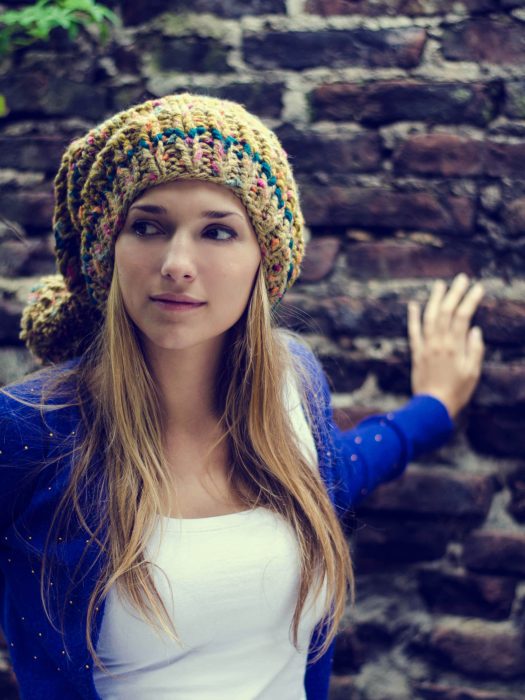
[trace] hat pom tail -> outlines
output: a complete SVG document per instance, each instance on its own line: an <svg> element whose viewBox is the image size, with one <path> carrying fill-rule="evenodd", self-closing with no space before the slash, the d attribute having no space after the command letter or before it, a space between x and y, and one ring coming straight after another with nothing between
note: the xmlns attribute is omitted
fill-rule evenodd
<svg viewBox="0 0 525 700"><path fill-rule="evenodd" d="M73 358L83 353L93 339L101 324L101 317L92 303L77 291L73 294L67 289L64 278L58 274L41 278L39 285L33 288L29 301L22 314L20 336L32 353L45 362L62 362Z"/></svg>

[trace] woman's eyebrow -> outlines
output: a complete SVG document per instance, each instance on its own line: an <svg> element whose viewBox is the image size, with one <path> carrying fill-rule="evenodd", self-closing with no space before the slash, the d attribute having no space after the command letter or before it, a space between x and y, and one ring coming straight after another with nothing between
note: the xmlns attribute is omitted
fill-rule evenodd
<svg viewBox="0 0 525 700"><path fill-rule="evenodd" d="M224 218L228 216L233 216L231 215L242 217L238 212L226 211L222 211L213 210L209 211L201 212L201 216L205 218Z"/></svg>
<svg viewBox="0 0 525 700"><path fill-rule="evenodd" d="M146 204L142 205L134 205L130 208L130 212L135 209L141 210L150 213L168 215L168 211L163 207L159 205L149 205ZM211 210L202 212L201 215L204 218L218 219L233 215L242 218L242 216L238 212L226 211Z"/></svg>
<svg viewBox="0 0 525 700"><path fill-rule="evenodd" d="M149 205L146 204L142 205L135 205L130 208L130 212L135 209L141 210L150 213L167 215L168 211L164 207L157 205Z"/></svg>

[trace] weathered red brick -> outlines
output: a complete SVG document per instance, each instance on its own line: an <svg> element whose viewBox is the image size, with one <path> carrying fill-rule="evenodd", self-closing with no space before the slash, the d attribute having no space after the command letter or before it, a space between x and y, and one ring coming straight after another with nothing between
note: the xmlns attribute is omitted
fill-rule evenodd
<svg viewBox="0 0 525 700"><path fill-rule="evenodd" d="M482 326L484 335L487 341L503 344L518 345L525 343L525 303L518 301L503 299L496 299L491 296L487 296L483 301L478 311L479 324Z"/></svg>
<svg viewBox="0 0 525 700"><path fill-rule="evenodd" d="M429 638L429 648L442 653L448 660L452 667L462 672L483 677L518 678L525 675L525 648L522 643L521 635L508 623L483 622L466 620L438 624Z"/></svg>
<svg viewBox="0 0 525 700"><path fill-rule="evenodd" d="M525 575L525 534L521 532L512 532L492 530L480 530L472 533L464 543L463 552L463 559L466 566L472 570L498 573L503 574L512 574Z"/></svg>
<svg viewBox="0 0 525 700"><path fill-rule="evenodd" d="M496 0L443 0L386 0L370 2L370 0L307 0L305 11L314 14L326 16L337 15L392 16L404 15L413 16L444 14L449 12L464 13L471 11L479 12L497 10L498 6Z"/></svg>
<svg viewBox="0 0 525 700"><path fill-rule="evenodd" d="M417 66L420 62L426 41L426 30L415 27L379 29L363 28L339 30L279 32L273 31L255 34L245 34L243 42L243 56L247 63L258 68L286 68L298 70L325 65L333 67L349 65L359 65L369 67L386 67L391 66L409 68Z"/></svg>
<svg viewBox="0 0 525 700"><path fill-rule="evenodd" d="M392 644L392 636L384 626L367 621L343 626L339 631L337 637L334 658L334 670L335 674L347 673L358 670L362 665L377 655L377 650Z"/></svg>
<svg viewBox="0 0 525 700"><path fill-rule="evenodd" d="M474 688L452 686L447 686L426 682L424 683L417 683L415 687L421 696L426 700L523 700L523 696L514 694L510 694L502 690L490 691L479 690Z"/></svg>
<svg viewBox="0 0 525 700"><path fill-rule="evenodd" d="M332 674L330 678L330 683L329 694L330 700L359 700L362 696L359 690L355 686L355 679L349 676L340 676Z"/></svg>
<svg viewBox="0 0 525 700"><path fill-rule="evenodd" d="M339 334L374 336L398 336L405 320L406 312L405 305L393 298L386 303L384 299L366 299L354 297L342 296L324 298L318 304L318 313L330 320L333 331Z"/></svg>
<svg viewBox="0 0 525 700"><path fill-rule="evenodd" d="M376 489L362 505L362 509L380 512L400 512L427 515L449 515L457 517L485 517L490 507L494 491L493 479L489 476L484 475L462 474L450 469L437 467L430 470L410 466L403 476L392 482L385 483Z"/></svg>
<svg viewBox="0 0 525 700"><path fill-rule="evenodd" d="M52 182L32 190L16 189L8 187L0 189L0 209L4 217L23 226L46 228L51 228L54 201L52 187Z"/></svg>
<svg viewBox="0 0 525 700"><path fill-rule="evenodd" d="M227 43L211 37L203 37L193 34L188 36L156 38L154 42L144 42L143 53L150 55L155 65L162 71L171 71L209 73L226 73L230 71L229 60L229 51L231 47Z"/></svg>
<svg viewBox="0 0 525 700"><path fill-rule="evenodd" d="M419 590L431 611L440 613L483 618L491 620L502 620L508 618L514 601L517 579L508 577L482 575L465 572L456 572L444 571L434 568L424 568L419 571Z"/></svg>
<svg viewBox="0 0 525 700"><path fill-rule="evenodd" d="M462 271L470 275L476 275L477 269L475 251L462 246L438 248L412 242L382 241L371 243L355 243L348 247L346 258L346 269L349 277L359 279L379 278L384 279L427 278L440 277L449 278Z"/></svg>
<svg viewBox="0 0 525 700"><path fill-rule="evenodd" d="M55 174L58 168L62 154L70 140L67 136L58 133L53 135L42 135L6 136L0 135L0 167L11 168L16 166L17 170L26 170L43 172Z"/></svg>
<svg viewBox="0 0 525 700"><path fill-rule="evenodd" d="M510 407L496 406L488 408L480 408L473 404L469 414L469 420L467 428L467 434L473 446L479 451L503 456L520 457L525 453L525 434L523 427L525 423L525 410L522 405L518 405Z"/></svg>
<svg viewBox="0 0 525 700"><path fill-rule="evenodd" d="M430 174L442 175L447 177L454 176L469 176L482 174L483 168L483 142L478 140L464 139L451 134L438 133L420 135L410 138L398 147L393 156L396 171L401 174L407 173Z"/></svg>
<svg viewBox="0 0 525 700"><path fill-rule="evenodd" d="M429 124L470 123L482 126L488 124L496 114L502 97L502 83L497 80L485 83L431 83L413 80L392 80L363 83L336 83L320 86L311 92L309 97L312 108L313 120L356 121L364 124L377 125L406 120L413 121L421 120Z"/></svg>
<svg viewBox="0 0 525 700"><path fill-rule="evenodd" d="M515 119L525 119L525 101L524 97L525 93L525 80L507 80L505 86L505 92L504 113L509 117Z"/></svg>
<svg viewBox="0 0 525 700"><path fill-rule="evenodd" d="M489 175L495 177L510 177L518 179L525 179L524 158L525 160L525 143L510 143L490 142L486 142L486 157L485 172Z"/></svg>
<svg viewBox="0 0 525 700"><path fill-rule="evenodd" d="M0 297L0 342L19 343L20 320L24 304L12 298L4 297Z"/></svg>
<svg viewBox="0 0 525 700"><path fill-rule="evenodd" d="M383 570L386 564L405 563L440 559L445 553L449 542L464 538L466 534L473 526L469 518L445 518L437 520L433 517L423 517L417 518L398 513L394 516L388 517L367 511L365 514L360 506L356 511L359 526L354 536L354 551L357 570L363 573Z"/></svg>
<svg viewBox="0 0 525 700"><path fill-rule="evenodd" d="M286 5L285 0L230 0L226 3L219 0L177 0L176 10L180 12L184 10L199 13L211 13L223 17L239 18L246 15L273 14L282 14L286 12ZM131 2L121 2L120 7L124 24L141 24L150 20L156 15L166 12L173 12L174 6L172 0L135 0Z"/></svg>
<svg viewBox="0 0 525 700"><path fill-rule="evenodd" d="M504 219L507 231L513 236L521 236L525 235L525 197L520 197L507 204L504 211Z"/></svg>
<svg viewBox="0 0 525 700"><path fill-rule="evenodd" d="M525 403L525 363L512 362L498 363L488 360L483 364L483 372L479 387L476 392L476 403L489 406L492 405L505 405L519 403Z"/></svg>
<svg viewBox="0 0 525 700"><path fill-rule="evenodd" d="M320 238L316 238L310 241L306 247L305 255L302 266L301 277L303 281L312 282L319 281L328 275L332 271L340 249L340 240L334 237L327 236Z"/></svg>
<svg viewBox="0 0 525 700"><path fill-rule="evenodd" d="M482 62L497 64L522 64L525 60L525 43L523 39L523 26L521 22L500 15L492 18L479 18L471 19L449 26L443 34L442 45L443 55L450 60L456 60Z"/></svg>
<svg viewBox="0 0 525 700"><path fill-rule="evenodd" d="M378 188L361 188L336 186L328 187L303 184L301 190L303 207L308 225L338 225L371 228L384 228L418 230L441 232L470 233L473 229L474 211L474 201L461 197L459 217L453 205L456 198L452 196L445 198L442 204L431 192L421 192L407 193Z"/></svg>
<svg viewBox="0 0 525 700"><path fill-rule="evenodd" d="M11 277L27 274L32 257L37 255L42 248L40 240L26 239L17 239L13 239L0 241L0 276Z"/></svg>
<svg viewBox="0 0 525 700"><path fill-rule="evenodd" d="M53 116L72 115L89 119L99 120L106 110L106 88L99 85L92 85L88 75L84 82L76 82L66 77L57 75L58 71L52 66L44 67L37 66L21 70L17 72L16 81L10 76L0 76L0 93L4 96L10 111L11 116L21 113L43 114Z"/></svg>
<svg viewBox="0 0 525 700"><path fill-rule="evenodd" d="M511 495L511 500L508 507L509 513L519 522L525 522L525 464L520 464L516 470L508 477L508 485Z"/></svg>
<svg viewBox="0 0 525 700"><path fill-rule="evenodd" d="M382 146L381 137L376 132L364 132L337 137L331 134L323 134L313 131L301 132L294 128L287 126L276 131L286 151L290 154L294 171L297 175L324 172L330 173L351 172L368 172L380 169L382 161Z"/></svg>

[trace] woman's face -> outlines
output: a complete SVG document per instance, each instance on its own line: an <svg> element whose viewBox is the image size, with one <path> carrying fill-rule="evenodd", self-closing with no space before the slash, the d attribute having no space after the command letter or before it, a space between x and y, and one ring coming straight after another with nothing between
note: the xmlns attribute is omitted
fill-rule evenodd
<svg viewBox="0 0 525 700"><path fill-rule="evenodd" d="M127 312L140 331L147 350L155 347L170 350L182 350L206 344L215 348L221 343L225 333L238 321L247 305L261 258L259 244L244 207L238 198L226 187L212 183L189 180L169 182L147 190L131 205L124 225L116 241L115 260L121 292Z"/></svg>

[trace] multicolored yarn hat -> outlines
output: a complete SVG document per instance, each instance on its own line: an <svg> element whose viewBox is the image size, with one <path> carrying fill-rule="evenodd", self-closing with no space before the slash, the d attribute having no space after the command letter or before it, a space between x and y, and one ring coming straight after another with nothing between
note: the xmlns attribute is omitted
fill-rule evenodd
<svg viewBox="0 0 525 700"><path fill-rule="evenodd" d="M42 278L40 286L35 289L23 314L21 336L33 353L45 361L62 361L81 354L101 324L113 272L115 240L125 221L130 204L146 189L174 179L199 179L227 186L239 197L247 211L259 241L269 300L273 306L297 278L303 253L303 220L299 205L297 189L286 154L274 133L256 117L234 102L185 93L148 101L116 114L70 144L63 156L55 182L55 206L53 220L59 274Z"/></svg>

